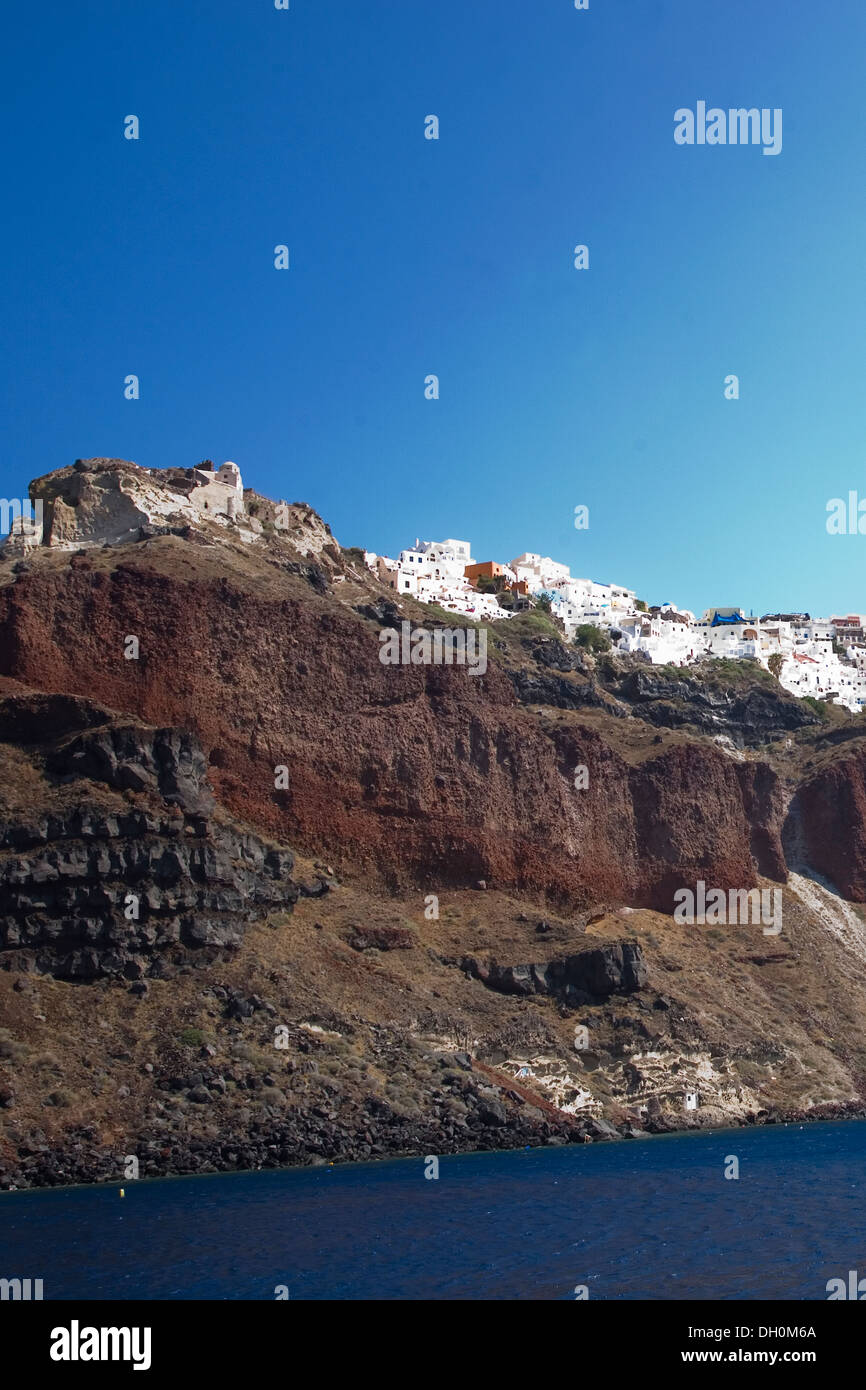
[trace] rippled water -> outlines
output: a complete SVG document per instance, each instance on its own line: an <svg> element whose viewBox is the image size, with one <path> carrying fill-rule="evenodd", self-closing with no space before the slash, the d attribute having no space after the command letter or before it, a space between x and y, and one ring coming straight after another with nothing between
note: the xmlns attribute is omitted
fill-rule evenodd
<svg viewBox="0 0 866 1390"><path fill-rule="evenodd" d="M866 1213L862 1196L866 1122L849 1122L730 1131L606 1144L441 1158L439 1180L426 1180L422 1158L339 1167L127 1183L124 1200L114 1186L0 1195L0 1277L44 1278L44 1298L274 1299L276 1285L287 1285L291 1299L570 1299L582 1283L592 1299L826 1299L826 1280L855 1268L866 1276ZM739 1157L740 1179L724 1179L728 1155Z"/></svg>

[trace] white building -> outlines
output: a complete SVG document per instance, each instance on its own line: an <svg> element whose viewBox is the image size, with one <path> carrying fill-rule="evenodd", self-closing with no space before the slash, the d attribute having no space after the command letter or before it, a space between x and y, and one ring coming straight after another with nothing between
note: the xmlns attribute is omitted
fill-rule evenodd
<svg viewBox="0 0 866 1390"><path fill-rule="evenodd" d="M517 580L526 582L530 592L544 591L554 587L557 583L570 577L570 567L533 552L527 552L510 561L510 567L515 573Z"/></svg>
<svg viewBox="0 0 866 1390"><path fill-rule="evenodd" d="M402 596L410 596L422 602L435 604L449 611L474 620L504 620L513 615L499 605L495 596L478 593L464 575L466 567L473 564L470 542L451 538L440 541L422 541L417 537L414 546L401 550L396 561L372 552L365 552L366 563L380 581Z"/></svg>
<svg viewBox="0 0 866 1390"><path fill-rule="evenodd" d="M463 579L466 566L472 564L471 547L468 541L449 539L439 542L416 539L415 546L401 551L398 560L399 567L417 577L438 581Z"/></svg>
<svg viewBox="0 0 866 1390"><path fill-rule="evenodd" d="M792 694L834 700L854 712L866 708L866 615L853 614L821 620L804 613L773 613L758 619L738 607L715 607L705 610L699 622L691 611L667 602L649 611L638 611L635 591L620 585L571 576L569 566L534 552L525 552L503 567L505 579L525 582L531 594L550 593L552 615L561 622L568 641L581 624L591 623L610 633L619 652L642 654L653 663L684 667L705 659L754 660L767 670L772 656L781 656L780 684ZM397 591L476 620L502 620L511 614L499 606L495 595L478 593L465 577L465 567L472 564L470 543L451 539L438 542L416 540L414 547L401 551L398 560L367 554L367 562L379 578ZM843 659L833 650L834 642L845 649Z"/></svg>
<svg viewBox="0 0 866 1390"><path fill-rule="evenodd" d="M552 611L561 619L569 636L579 624L591 623L604 628L615 628L620 626L620 620L636 612L636 593L622 586L568 576L551 578L547 584L539 586L553 595Z"/></svg>
<svg viewBox="0 0 866 1390"><path fill-rule="evenodd" d="M199 466L192 469L192 477L196 486L190 494L190 500L197 508L211 516L224 517L233 520L244 514L243 486L239 468L233 461L225 461L216 471Z"/></svg>

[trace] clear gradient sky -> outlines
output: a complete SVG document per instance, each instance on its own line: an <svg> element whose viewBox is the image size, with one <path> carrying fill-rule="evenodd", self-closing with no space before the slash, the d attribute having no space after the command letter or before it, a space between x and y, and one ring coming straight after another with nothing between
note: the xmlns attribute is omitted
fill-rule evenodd
<svg viewBox="0 0 866 1390"><path fill-rule="evenodd" d="M248 484L273 497L310 502L343 542L391 554L418 537L469 539L478 560L537 550L569 563L573 574L624 583L652 602L866 612L866 536L828 536L826 501L866 487L866 3L853 0L591 0L588 12L565 0L296 0L285 13L268 0L21 0L4 8L1 95L3 131L2 495L21 497L30 478L88 455L120 456L153 467L235 459ZM677 147L673 138L675 109L707 105L783 108L783 152L767 158L758 147ZM574 244L589 244L590 270L573 269ZM126 374L140 376L141 400L124 400ZM589 531L573 529L575 505L590 506ZM140 140L123 139L125 115L139 115ZM274 270L276 244L290 246L291 269ZM440 141L424 140L426 115L440 116ZM440 400L424 400L426 374L440 376ZM740 400L724 399L726 374L740 376Z"/></svg>

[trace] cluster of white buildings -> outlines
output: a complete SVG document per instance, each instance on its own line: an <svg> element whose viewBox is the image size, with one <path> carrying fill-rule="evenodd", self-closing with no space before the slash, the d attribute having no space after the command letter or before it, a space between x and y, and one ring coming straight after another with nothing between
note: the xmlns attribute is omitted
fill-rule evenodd
<svg viewBox="0 0 866 1390"><path fill-rule="evenodd" d="M621 651L644 651L652 662L685 666L707 658L753 659L766 669L773 668L782 686L796 696L812 696L844 705L855 713L866 707L866 615L847 615L815 620L807 614L769 614L762 617L747 616L741 608L720 607L706 610L698 621L691 612L667 604L615 623L623 635L615 643ZM603 619L600 626L611 627Z"/></svg>
<svg viewBox="0 0 866 1390"><path fill-rule="evenodd" d="M707 657L755 660L767 670L771 663L783 687L798 696L811 696L841 704L856 713L866 706L866 615L833 616L823 619L795 613L746 616L742 608L714 608L705 611L700 621L683 626L678 641L689 646L689 654L681 664ZM660 660L651 641L647 649L653 661Z"/></svg>
<svg viewBox="0 0 866 1390"><path fill-rule="evenodd" d="M757 619L738 606L707 609L701 617L668 602L649 609L625 586L571 577L569 566L529 551L506 563L473 561L470 542L450 539L439 542L416 540L413 547L402 550L396 560L366 551L366 562L380 580L399 593L476 620L503 620L545 593L569 640L580 625L591 624L605 631L618 651L642 653L652 663L686 667L705 658L753 659L768 670L772 656L781 684L792 694L836 701L854 712L866 707L866 614L814 619L807 614L769 614ZM486 581L496 581L500 591L511 591L510 607L502 606Z"/></svg>
<svg viewBox="0 0 866 1390"><path fill-rule="evenodd" d="M507 619L511 614L499 604L495 596L479 592L475 586L474 565L469 541L452 539L436 542L416 540L414 546L401 551L397 559L365 551L365 560L382 583L392 588L401 596L408 596L427 603L433 603L452 612L477 620Z"/></svg>

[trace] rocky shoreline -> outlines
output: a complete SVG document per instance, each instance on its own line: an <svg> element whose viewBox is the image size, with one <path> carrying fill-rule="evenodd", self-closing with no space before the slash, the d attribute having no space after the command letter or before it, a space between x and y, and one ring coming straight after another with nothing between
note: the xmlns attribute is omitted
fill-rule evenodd
<svg viewBox="0 0 866 1390"><path fill-rule="evenodd" d="M476 1095L477 1104L472 1118L461 1124L443 1125L434 1118L417 1123L396 1115L368 1115L367 1130L351 1132L326 1115L300 1114L278 1125L267 1119L251 1124L245 1135L229 1135L213 1140L144 1135L135 1146L142 1178L161 1178L304 1167L384 1159L451 1155L646 1138L678 1134L721 1133L734 1128L866 1119L866 1103L832 1103L802 1111L768 1110L724 1126L681 1126L664 1117L650 1117L641 1129L631 1124L618 1126L596 1116L578 1117L535 1114L531 1117L506 1108L499 1102ZM91 1128L68 1131L63 1147L53 1148L35 1135L19 1148L17 1163L0 1160L0 1191L16 1191L75 1185L124 1184L124 1156L94 1145ZM461 1057L459 1065L471 1073L470 1059Z"/></svg>

